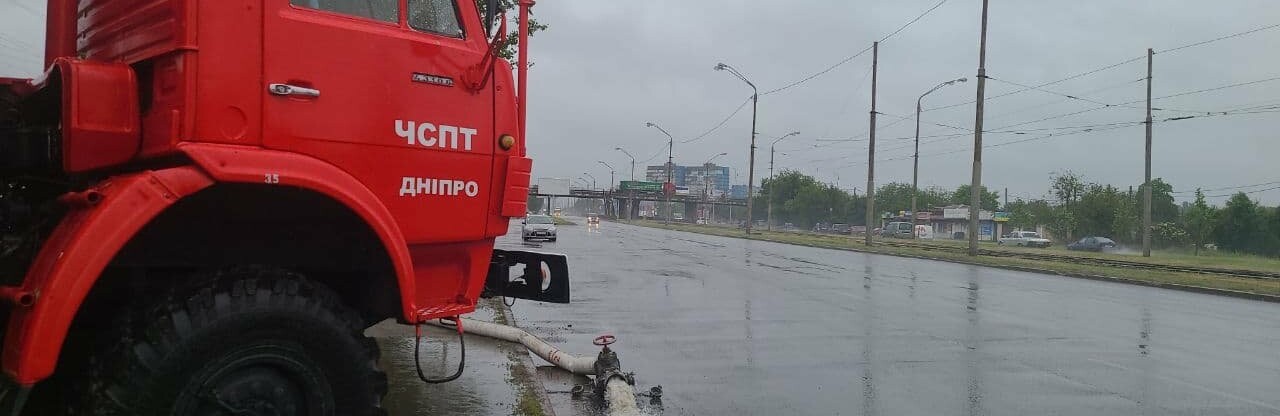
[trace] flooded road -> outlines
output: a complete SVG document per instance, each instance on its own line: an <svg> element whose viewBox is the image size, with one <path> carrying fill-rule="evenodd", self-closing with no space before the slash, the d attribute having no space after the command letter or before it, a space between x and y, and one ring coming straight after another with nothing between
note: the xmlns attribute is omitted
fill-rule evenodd
<svg viewBox="0 0 1280 416"><path fill-rule="evenodd" d="M512 309L519 326L574 353L592 353L591 338L612 332L625 371L635 371L638 390L663 385L662 415L758 414L947 415L1143 415L1198 414L1231 415L1280 414L1280 304L930 261L750 241L606 223L596 231L580 225L560 227L559 242L546 244L539 250L569 254L573 304L557 305L520 301ZM520 245L515 232L502 243ZM553 402L565 402L549 385ZM578 413L555 406L561 416Z"/></svg>

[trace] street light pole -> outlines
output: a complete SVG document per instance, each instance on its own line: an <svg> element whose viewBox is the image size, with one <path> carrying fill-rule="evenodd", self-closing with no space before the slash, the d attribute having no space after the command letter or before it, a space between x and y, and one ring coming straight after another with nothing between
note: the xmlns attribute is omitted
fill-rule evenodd
<svg viewBox="0 0 1280 416"><path fill-rule="evenodd" d="M605 166L609 169L610 173L610 180L609 187L606 194L605 214L609 214L609 207L613 206L613 202L612 193L614 189L615 170L612 166L602 160L597 162Z"/></svg>
<svg viewBox="0 0 1280 416"><path fill-rule="evenodd" d="M593 192L597 189L596 178L592 175L588 173L584 172L583 175L585 175L591 179L591 191ZM593 202L592 205L596 205Z"/></svg>
<svg viewBox="0 0 1280 416"><path fill-rule="evenodd" d="M713 160L721 156L727 155L727 152L723 152L710 157L703 165L704 191L704 205L706 203L709 215L707 219L709 224L713 216L713 207L709 204L710 198L711 181L710 170Z"/></svg>
<svg viewBox="0 0 1280 416"><path fill-rule="evenodd" d="M776 188L776 184L773 183L774 175L774 168L775 146L778 142L788 137L800 134L798 131L796 132L792 132L777 138L771 143L770 150L769 178L770 186L767 198L767 210L766 229L771 231L772 219L772 209L774 202L774 196Z"/></svg>
<svg viewBox="0 0 1280 416"><path fill-rule="evenodd" d="M944 82L939 84L923 94L917 99L915 138L915 147L913 169L913 180L911 200L912 232L912 239L918 238L915 228L917 221L918 172L919 162L919 137L922 108L922 101L924 97L945 86L951 85L955 83L962 83L967 81L967 77Z"/></svg>
<svg viewBox="0 0 1280 416"><path fill-rule="evenodd" d="M982 136L984 112L985 90L985 65L987 30L988 12L988 0L983 0L979 64L977 76L977 89L974 136L974 152L972 170L971 189L968 230L969 234L968 256L978 256L979 213L982 193L981 170L982 148Z"/></svg>
<svg viewBox="0 0 1280 416"><path fill-rule="evenodd" d="M636 160L634 156L624 149L620 147L615 147L615 149L622 152L629 157L631 162L630 179L633 183L635 180L635 168ZM626 202L623 207L626 211L626 216L628 220L632 219L632 204L638 202L634 200L634 191L632 191L629 198L625 198Z"/></svg>
<svg viewBox="0 0 1280 416"><path fill-rule="evenodd" d="M674 187L673 176L673 152L674 140L673 136L664 129L656 124L651 122L647 122L646 126L655 128L659 130L669 138L668 161L666 166L667 182L670 186ZM665 202L667 214L664 219L664 224L669 224L672 215L671 196L672 191L668 191L664 185Z"/></svg>
<svg viewBox="0 0 1280 416"><path fill-rule="evenodd" d="M753 221L752 215L753 211L754 177L754 157L756 149L756 130L758 103L758 91L755 85L737 70L729 65L723 63L719 63L713 68L717 70L726 70L750 86L753 91L752 100L753 104L752 117L752 125L750 142L749 161L747 206L745 232L750 235Z"/></svg>
<svg viewBox="0 0 1280 416"><path fill-rule="evenodd" d="M621 151L630 158L631 162L630 180L635 182L635 166L636 160L634 156L624 149L620 147L615 147L615 150Z"/></svg>

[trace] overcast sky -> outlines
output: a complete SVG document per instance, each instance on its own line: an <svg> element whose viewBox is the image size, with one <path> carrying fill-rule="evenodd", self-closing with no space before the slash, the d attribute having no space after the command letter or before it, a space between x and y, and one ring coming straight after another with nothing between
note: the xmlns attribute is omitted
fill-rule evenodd
<svg viewBox="0 0 1280 416"><path fill-rule="evenodd" d="M719 61L736 67L764 91L790 84L850 57L936 4L939 0L647 1L541 0L534 14L551 28L535 37L531 50L529 150L535 160L534 177L580 177L587 171L603 182L610 174L597 160L616 166L619 180L629 177L629 158L614 149L621 145L639 158L636 176L643 176L644 165L664 162L666 137L643 124L656 122L676 136L676 163L697 164L718 153L729 152L716 161L731 167L737 183L746 183L751 110L748 104L721 128L692 143L679 143L708 131L743 103L751 89L729 74L711 69ZM1272 0L1178 1L1050 0L992 0L989 27L987 98L1023 88L1005 82L1038 85L1145 55L1146 47L1156 48L1154 97L1280 77L1280 27L1164 54L1159 51L1279 23L1280 4ZM986 145L1028 140L984 150L984 183L993 190L1008 188L1010 199L1043 197L1052 173L1069 169L1091 181L1126 187L1142 183L1144 129L1141 125L1033 140L1048 133L1080 131L1054 128L1142 121L1145 59L1042 88L1087 99L1077 100L1034 90L987 100L985 130L1026 132L985 134ZM880 46L876 183L911 182L910 144L915 122L897 117L913 115L916 97L940 82L966 76L970 81L942 89L925 98L925 109L971 101L975 97L980 0L950 0ZM767 174L772 138L794 130L802 133L779 143L775 169L796 169L861 193L865 189L871 56L869 52L801 85L760 98L755 180ZM1255 191L1280 186L1280 111L1254 114L1206 117L1155 124L1153 176L1165 178L1179 192L1277 182L1240 190ZM923 113L920 185L952 187L970 181L973 135L940 124L971 130L974 122L973 104ZM39 71L43 0L0 0L0 74L32 74ZM1157 100L1156 120L1250 107L1280 106L1279 80ZM1249 195L1269 205L1280 205L1280 188ZM1027 122L1113 104L1129 103L1038 122ZM1222 189L1208 195L1229 194L1237 189ZM822 138L851 138L859 141L826 141Z"/></svg>

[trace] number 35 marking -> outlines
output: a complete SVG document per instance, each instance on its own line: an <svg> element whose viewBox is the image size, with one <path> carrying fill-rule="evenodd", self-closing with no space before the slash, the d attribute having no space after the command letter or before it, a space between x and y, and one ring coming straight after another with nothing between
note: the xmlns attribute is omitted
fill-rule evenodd
<svg viewBox="0 0 1280 416"><path fill-rule="evenodd" d="M279 175L275 173L265 173L264 183L271 184L275 184L279 183Z"/></svg>

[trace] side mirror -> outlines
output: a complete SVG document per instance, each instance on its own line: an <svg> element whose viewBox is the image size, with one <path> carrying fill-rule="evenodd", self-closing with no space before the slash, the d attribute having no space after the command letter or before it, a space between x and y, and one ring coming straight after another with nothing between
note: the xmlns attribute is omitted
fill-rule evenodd
<svg viewBox="0 0 1280 416"><path fill-rule="evenodd" d="M522 220L521 223L522 225L527 224L527 220Z"/></svg>

